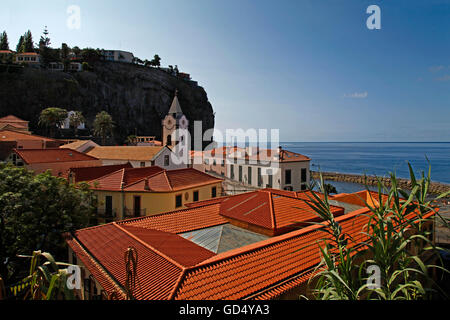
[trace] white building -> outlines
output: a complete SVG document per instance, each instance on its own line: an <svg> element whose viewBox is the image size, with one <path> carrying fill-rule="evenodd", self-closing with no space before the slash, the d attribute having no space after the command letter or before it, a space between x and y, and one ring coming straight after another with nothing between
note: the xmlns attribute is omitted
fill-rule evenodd
<svg viewBox="0 0 450 320"><path fill-rule="evenodd" d="M29 52L25 53L17 53L15 62L21 64L19 63L32 64L40 64L41 60L40 59L40 55L36 53L32 52Z"/></svg>
<svg viewBox="0 0 450 320"><path fill-rule="evenodd" d="M232 148L230 153L228 153L226 161L227 168L226 172L226 176L232 180L238 181L244 184L261 188L270 188L295 191L306 190L310 182L310 163L311 159L303 155L282 149L281 147L276 150L265 149L261 149L254 147L246 148Z"/></svg>
<svg viewBox="0 0 450 320"><path fill-rule="evenodd" d="M86 154L102 160L102 165L116 165L130 163L134 168L141 167L158 166L167 170L180 169L188 167L188 165L173 160L177 158L173 154L172 150L166 146L96 146Z"/></svg>
<svg viewBox="0 0 450 320"><path fill-rule="evenodd" d="M75 115L75 111L69 111L66 119L61 126L61 129L70 129L70 118L74 113ZM85 124L83 123L81 123L78 127L77 129L81 129L81 130L85 129Z"/></svg>
<svg viewBox="0 0 450 320"><path fill-rule="evenodd" d="M103 54L105 61L122 62L129 63L133 63L134 56L133 53L119 50L104 50Z"/></svg>

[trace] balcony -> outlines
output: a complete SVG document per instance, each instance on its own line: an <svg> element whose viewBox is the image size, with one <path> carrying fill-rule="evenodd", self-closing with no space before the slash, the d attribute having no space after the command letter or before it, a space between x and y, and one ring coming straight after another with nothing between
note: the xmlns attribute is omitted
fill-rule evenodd
<svg viewBox="0 0 450 320"><path fill-rule="evenodd" d="M146 209L139 209L141 210L135 209L129 209L125 208L124 215L124 219L130 218L141 217L146 216Z"/></svg>
<svg viewBox="0 0 450 320"><path fill-rule="evenodd" d="M117 211L114 209L110 210L106 209L97 209L97 214L96 218L100 220L100 221L104 221L106 223L113 222L117 217Z"/></svg>

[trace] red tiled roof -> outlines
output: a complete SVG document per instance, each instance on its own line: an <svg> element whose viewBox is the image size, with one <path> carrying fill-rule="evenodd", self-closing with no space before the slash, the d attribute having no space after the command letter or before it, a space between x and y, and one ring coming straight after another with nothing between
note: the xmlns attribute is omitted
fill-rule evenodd
<svg viewBox="0 0 450 320"><path fill-rule="evenodd" d="M32 52L27 52L23 53L17 53L17 55L21 55L28 56L28 55L35 56L39 55L38 53Z"/></svg>
<svg viewBox="0 0 450 320"><path fill-rule="evenodd" d="M182 233L228 223L228 220L220 215L220 204L216 203L193 208L192 208L151 216L126 220L122 222L117 222L120 224L133 226L148 229L155 229L167 232L176 233Z"/></svg>
<svg viewBox="0 0 450 320"><path fill-rule="evenodd" d="M73 235L76 240L83 244L90 257L94 259L104 268L108 271L108 276L124 288L126 281L126 268L124 259L124 255L127 249L131 247L136 249L138 256L136 286L134 296L137 299L147 299L154 300L167 299L173 290L175 285L179 278L184 266L178 262L167 256L126 229L114 223L106 225L77 231ZM170 241L166 249L170 251L174 244ZM157 232L153 235L155 240L159 234L160 237L162 232ZM148 234L147 239L149 238L154 230L147 230ZM86 267L91 271L92 265ZM181 238L180 243L186 244ZM164 242L159 244L164 247Z"/></svg>
<svg viewBox="0 0 450 320"><path fill-rule="evenodd" d="M90 182L94 189L101 190L119 191L121 190L130 184L145 178L150 177L165 170L157 166L151 166L153 167L137 168L124 168L107 175L101 177Z"/></svg>
<svg viewBox="0 0 450 320"><path fill-rule="evenodd" d="M74 236L86 249L84 259L91 258L97 265L90 263L88 268L94 268L99 276L98 282L104 281L110 289L114 279L123 286L125 270L123 254L130 245L137 249L139 257L138 269L139 287L135 295L136 299L219 300L274 298L307 281L322 257L318 249L319 241L328 237L327 233L321 231L323 225L313 225L275 237L216 255L201 249L193 243L188 244L174 234L181 233L227 223L226 218L220 215L222 206L236 196L231 196L219 202L150 217L132 219L108 225L77 231ZM353 238L349 245L359 244L368 236L363 232L369 219L367 207L335 218L345 232ZM274 210L283 211L276 202L286 198L290 201L304 201L267 191L262 191L263 197L274 197ZM99 266L106 270L110 280L105 280L105 274ZM416 214L411 212L406 218L411 219ZM196 255L196 257L183 257L183 255Z"/></svg>
<svg viewBox="0 0 450 320"><path fill-rule="evenodd" d="M76 161L85 161L98 160L95 158L87 155L73 150L67 149L15 149L14 151L26 164L43 163L69 162Z"/></svg>
<svg viewBox="0 0 450 320"><path fill-rule="evenodd" d="M174 300L225 300L244 299L248 296L264 290L281 281L300 275L316 266L320 262L321 257L317 241L327 237L325 233L318 231L322 226L315 225L280 236L268 239L251 245L226 252L215 256L187 270L173 295ZM355 219L356 214L352 213L339 218L343 218L341 224L344 232L349 232L357 241L368 219L366 215L360 215ZM365 210L360 210L359 214L361 214Z"/></svg>
<svg viewBox="0 0 450 320"><path fill-rule="evenodd" d="M27 140L38 141L52 141L52 142L56 141L56 140L45 137L29 134L11 130L0 130L0 141L23 141Z"/></svg>
<svg viewBox="0 0 450 320"><path fill-rule="evenodd" d="M299 223L306 223L320 220L315 212L307 204L305 200L286 195L287 194L295 195L295 192L283 191L276 191L272 189L266 189L257 191L246 193L230 197L221 202L221 210L220 212L223 216L235 219L268 229L281 232L280 231L287 227L295 225ZM331 206L332 211L335 216L343 214L344 210L339 207Z"/></svg>
<svg viewBox="0 0 450 320"><path fill-rule="evenodd" d="M21 119L13 115L10 115L0 118L0 123L6 122L7 123L13 123L20 126L27 127L28 123L28 121Z"/></svg>
<svg viewBox="0 0 450 320"><path fill-rule="evenodd" d="M143 168L125 169L92 181L91 184L95 189L102 190L110 190L115 191L120 190L123 181L123 191L156 192L170 192L177 191L220 182L223 180L191 168L172 170L167 171L158 167L154 166Z"/></svg>
<svg viewBox="0 0 450 320"><path fill-rule="evenodd" d="M94 180L122 169L128 168L132 168L132 165L129 163L125 164L119 165L97 166L93 167L71 168L70 170L74 175L74 182L85 182L89 181Z"/></svg>

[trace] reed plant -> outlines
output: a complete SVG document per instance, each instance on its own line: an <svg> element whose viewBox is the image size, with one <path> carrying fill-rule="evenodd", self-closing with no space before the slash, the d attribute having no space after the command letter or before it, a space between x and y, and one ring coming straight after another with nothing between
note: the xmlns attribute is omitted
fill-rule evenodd
<svg viewBox="0 0 450 320"><path fill-rule="evenodd" d="M330 200L321 175L319 185L320 193L311 192L307 203L323 221L321 230L326 234L318 243L322 258L309 283L312 288L309 298L324 300L363 300L367 299L388 300L402 300L431 299L439 297L448 298L447 293L441 289L436 278L436 271L441 269L441 274L450 272L443 267L439 251L445 250L436 246L433 240L433 231L434 219L441 219L448 228L447 222L440 216L436 206L436 200L448 196L450 191L433 198L429 197L428 192L431 181L431 168L426 176L423 172L421 179L416 179L413 169L408 162L411 185L411 191L400 189L395 172L390 174L390 187L386 186L381 178L377 178L377 192L370 192L366 182L369 199L360 198L369 210L367 214L368 222L361 231L365 240L357 240L344 230L330 211Z"/></svg>

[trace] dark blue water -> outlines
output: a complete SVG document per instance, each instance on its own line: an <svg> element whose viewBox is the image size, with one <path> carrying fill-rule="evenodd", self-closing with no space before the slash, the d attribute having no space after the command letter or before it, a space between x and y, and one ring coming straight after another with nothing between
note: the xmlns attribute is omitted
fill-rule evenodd
<svg viewBox="0 0 450 320"><path fill-rule="evenodd" d="M399 178L409 178L409 173L407 161L413 166L416 176L419 177L422 171L428 172L427 156L431 166L431 177L434 182L450 183L450 143L310 143L290 142L281 144L285 149L303 154L312 158L311 170L327 172L335 172L357 174L363 174L383 176L387 175L391 172L395 172Z"/></svg>

